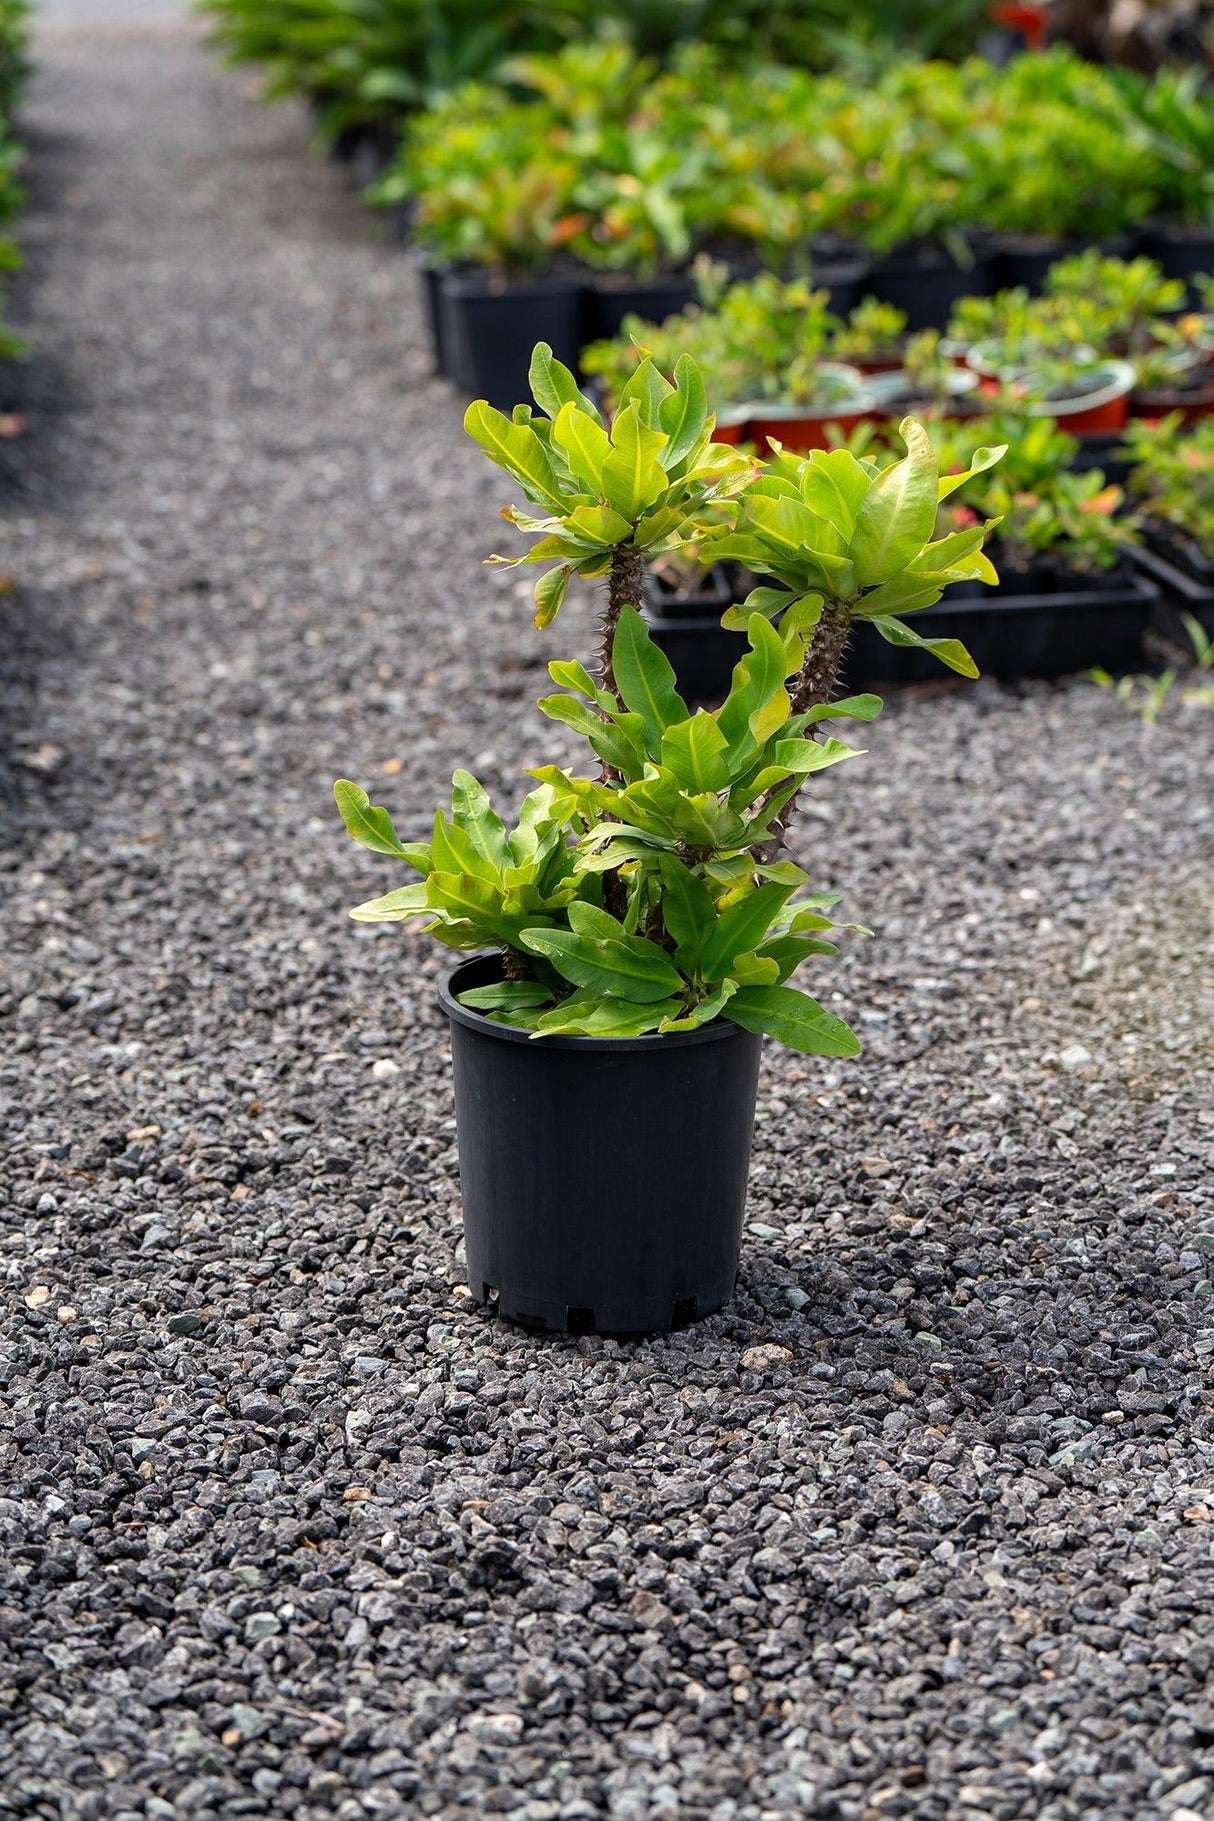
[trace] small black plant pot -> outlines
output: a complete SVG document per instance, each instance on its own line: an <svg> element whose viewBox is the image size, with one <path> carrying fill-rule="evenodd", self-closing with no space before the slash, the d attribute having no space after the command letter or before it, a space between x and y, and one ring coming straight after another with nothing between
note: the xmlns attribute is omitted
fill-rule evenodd
<svg viewBox="0 0 1214 1821"><path fill-rule="evenodd" d="M441 340L450 375L463 390L509 413L515 404L530 397L528 374L533 348L538 341L547 341L557 359L576 370L582 340L584 290L579 278L551 276L520 283L503 283L492 274L465 271L447 271L440 283Z"/></svg>
<svg viewBox="0 0 1214 1821"><path fill-rule="evenodd" d="M1140 250L1156 260L1166 277L1190 281L1196 277L1214 273L1214 230L1207 228L1188 228L1178 224L1158 222L1145 225L1139 236Z"/></svg>
<svg viewBox="0 0 1214 1821"><path fill-rule="evenodd" d="M896 251L871 267L864 288L866 292L905 312L909 332L935 327L943 329L961 297L986 295L991 291L992 261L985 252L976 252L970 266L961 268L941 249L927 246Z"/></svg>
<svg viewBox="0 0 1214 1821"><path fill-rule="evenodd" d="M689 274L670 273L646 282L608 274L595 274L587 287L585 334L587 340L617 337L621 332L625 317L633 313L648 323L662 323L670 316L680 313L695 297L695 282Z"/></svg>
<svg viewBox="0 0 1214 1821"><path fill-rule="evenodd" d="M442 285L447 269L421 256L413 259L422 293L424 316L429 332L434 355L435 372L443 377L451 377L451 352L447 344L449 340L448 312L443 308Z"/></svg>
<svg viewBox="0 0 1214 1821"><path fill-rule="evenodd" d="M1135 250L1129 236L1119 236L1097 243L1064 240L1043 236L1009 236L999 238L993 247L993 287L997 290L1021 286L1033 294L1041 292L1050 267L1058 261L1085 250L1093 244L1103 253L1127 259Z"/></svg>
<svg viewBox="0 0 1214 1821"><path fill-rule="evenodd" d="M441 1006L450 1020L468 1281L473 1296L521 1325L554 1332L641 1333L665 1331L723 1307L733 1292L742 1231L761 1039L723 1021L689 1033L631 1039L532 1038L461 1005L458 994L502 978L498 956L482 956L458 966L440 989Z"/></svg>

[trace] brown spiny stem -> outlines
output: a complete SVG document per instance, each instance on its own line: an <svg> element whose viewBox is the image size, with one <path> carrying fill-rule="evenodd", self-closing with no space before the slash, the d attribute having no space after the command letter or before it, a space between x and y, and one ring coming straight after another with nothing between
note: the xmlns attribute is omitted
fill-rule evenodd
<svg viewBox="0 0 1214 1821"><path fill-rule="evenodd" d="M616 545L613 550L608 580L606 613L603 620L599 665L599 679L602 687L614 693L613 645L620 614L624 606L629 605L640 611L644 573L643 553L632 545Z"/></svg>
<svg viewBox="0 0 1214 1821"><path fill-rule="evenodd" d="M529 958L523 953L507 944L501 944L503 978L507 981L526 981L535 978Z"/></svg>
<svg viewBox="0 0 1214 1821"><path fill-rule="evenodd" d="M835 697L839 673L852 633L852 618L845 607L824 610L808 649L805 660L790 689L792 714L801 714L816 706L827 704ZM797 793L784 806L771 824L772 832L769 838L751 850L758 864L775 863L783 846L786 833L797 807Z"/></svg>

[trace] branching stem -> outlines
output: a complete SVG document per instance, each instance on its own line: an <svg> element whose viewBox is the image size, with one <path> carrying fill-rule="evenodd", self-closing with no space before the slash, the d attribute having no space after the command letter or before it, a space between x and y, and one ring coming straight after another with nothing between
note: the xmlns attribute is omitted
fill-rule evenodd
<svg viewBox="0 0 1214 1821"><path fill-rule="evenodd" d="M828 703L835 697L839 675L852 632L852 618L845 607L825 608L807 650L805 660L790 689L791 708L794 715L804 713L811 708ZM795 812L799 793L795 793L783 807L773 822L771 836L751 850L758 864L770 865L776 861L783 846L786 833Z"/></svg>

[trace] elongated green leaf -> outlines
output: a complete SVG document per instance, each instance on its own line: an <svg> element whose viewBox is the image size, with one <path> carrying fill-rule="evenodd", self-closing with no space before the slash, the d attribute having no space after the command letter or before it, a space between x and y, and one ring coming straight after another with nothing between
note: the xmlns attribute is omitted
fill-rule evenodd
<svg viewBox="0 0 1214 1821"><path fill-rule="evenodd" d="M668 727L661 738L661 764L673 772L681 787L693 793L720 790L729 782L728 743L712 716L701 710L689 719Z"/></svg>
<svg viewBox="0 0 1214 1821"><path fill-rule="evenodd" d="M612 426L610 451L602 461L601 488L609 504L633 524L664 495L667 487L666 476L657 459L666 442L664 431L647 429L642 422L638 405L635 400L617 414Z"/></svg>
<svg viewBox="0 0 1214 1821"><path fill-rule="evenodd" d="M535 1025L532 1036L538 1040L546 1036L577 1035L624 1038L644 1035L660 1030L670 1018L681 1011L681 1000L669 997L643 1006L618 999L602 999L589 995L572 995L551 1011L541 1014Z"/></svg>
<svg viewBox="0 0 1214 1821"><path fill-rule="evenodd" d="M411 849L398 840L390 815L385 808L371 805L367 792L351 780L339 779L334 784L334 797L348 832L361 845L375 852L403 859L412 859ZM412 852L427 850L414 843Z"/></svg>
<svg viewBox="0 0 1214 1821"><path fill-rule="evenodd" d="M669 440L661 455L662 466L668 471L676 466L695 446L705 426L708 415L708 404L703 378L697 365L688 355L682 355L675 366L676 390L663 400L658 413L659 421Z"/></svg>
<svg viewBox="0 0 1214 1821"><path fill-rule="evenodd" d="M675 829L689 847L708 851L736 847L744 843L746 825L733 809L719 801L714 793L680 794L671 818Z"/></svg>
<svg viewBox="0 0 1214 1821"><path fill-rule="evenodd" d="M361 922L393 922L402 921L411 916L425 913L428 908L426 882L417 882L352 908L349 913L350 917Z"/></svg>
<svg viewBox="0 0 1214 1821"><path fill-rule="evenodd" d="M563 405L568 403L597 420L598 414L591 402L580 391L572 372L553 356L551 348L547 343L541 342L535 345L530 364L529 380L531 391L540 407L551 419L555 419Z"/></svg>
<svg viewBox="0 0 1214 1821"><path fill-rule="evenodd" d="M534 623L537 629L543 629L553 622L564 602L572 572L570 564L564 564L545 573L535 584L534 593L535 612Z"/></svg>
<svg viewBox="0 0 1214 1821"><path fill-rule="evenodd" d="M875 720L881 714L883 707L882 698L874 694L865 693L844 698L834 703L815 705L799 718L806 726L817 724L825 720L837 718L848 718L868 722Z"/></svg>
<svg viewBox="0 0 1214 1821"><path fill-rule="evenodd" d="M987 471L997 463L1007 451L1007 444L994 447L985 447L977 450L971 459L969 468L963 472L941 476L938 482L937 498L941 502L977 474Z"/></svg>
<svg viewBox="0 0 1214 1821"><path fill-rule="evenodd" d="M472 844L495 871L499 869L509 858L505 829L482 785L467 770L456 770L453 780L452 818L463 828Z"/></svg>
<svg viewBox="0 0 1214 1821"><path fill-rule="evenodd" d="M633 532L630 523L611 507L603 505L583 505L575 508L567 517L566 526L592 548L605 549L627 541Z"/></svg>
<svg viewBox="0 0 1214 1821"><path fill-rule="evenodd" d="M777 984L784 984L805 960L818 955L834 955L838 949L834 943L818 939L787 934L772 939L762 944L757 954L762 958L774 960L777 966Z"/></svg>
<svg viewBox="0 0 1214 1821"><path fill-rule="evenodd" d="M907 456L874 479L857 515L849 550L859 586L867 587L889 580L917 555L930 538L935 524L937 499L937 462L927 431L913 419L905 419L900 429L907 443Z"/></svg>
<svg viewBox="0 0 1214 1821"><path fill-rule="evenodd" d="M753 888L722 913L703 945L698 970L707 981L722 979L729 973L736 957L757 947L766 935L790 896L792 888L773 882Z"/></svg>
<svg viewBox="0 0 1214 1821"><path fill-rule="evenodd" d="M659 415L663 402L673 394L674 390L670 383L659 371L651 358L646 356L634 369L621 389L616 412L625 410L635 399L642 423L651 428L659 427Z"/></svg>
<svg viewBox="0 0 1214 1821"><path fill-rule="evenodd" d="M610 441L602 425L571 402L562 405L553 423L552 438L574 476L592 494L598 496L604 492L602 474L603 464L610 450Z"/></svg>
<svg viewBox="0 0 1214 1821"><path fill-rule="evenodd" d="M664 927L676 946L676 958L685 972L692 973L698 968L703 942L716 926L716 911L711 895L702 880L672 854L661 854L658 861L664 889L661 904Z"/></svg>
<svg viewBox="0 0 1214 1821"><path fill-rule="evenodd" d="M552 995L549 989L539 982L529 981L502 981L487 986L468 989L459 995L460 1003L472 1009L486 1013L498 1011L514 1011L542 1007L550 1002Z"/></svg>
<svg viewBox="0 0 1214 1821"><path fill-rule="evenodd" d="M771 623L760 614L752 614L746 627L752 650L735 666L729 694L717 713L717 723L728 744L731 771L737 776L763 743L788 715L789 701L784 685L786 673L786 655L783 641Z"/></svg>
<svg viewBox="0 0 1214 1821"><path fill-rule="evenodd" d="M626 707L642 717L649 751L656 757L660 751L662 737L667 727L688 718L687 708L676 690L674 671L665 655L652 641L643 620L633 607L626 605L621 610L612 647L612 667L618 692Z"/></svg>
<svg viewBox="0 0 1214 1821"><path fill-rule="evenodd" d="M791 775L806 776L852 758L863 756L863 749L855 749L834 738L824 740L800 739L778 740L773 749L774 762L786 768Z"/></svg>
<svg viewBox="0 0 1214 1821"><path fill-rule="evenodd" d="M579 986L636 1004L652 1003L679 993L684 983L667 954L645 938L628 934L618 920L588 904L574 903L569 906L570 931L528 928L519 935L522 946L548 959L562 977Z"/></svg>
<svg viewBox="0 0 1214 1821"><path fill-rule="evenodd" d="M548 666L549 674L553 682L564 688L573 690L593 701L597 699L599 692L597 686L581 663L576 660L552 660Z"/></svg>
<svg viewBox="0 0 1214 1821"><path fill-rule="evenodd" d="M897 619L880 617L873 619L872 624L887 642L897 647L922 649L930 652L949 668L966 677L977 678L980 672L961 640L923 637Z"/></svg>
<svg viewBox="0 0 1214 1821"><path fill-rule="evenodd" d="M813 452L803 461L797 478L802 499L811 510L832 522L843 537L842 548L846 548L854 530L856 517L869 491L871 479L860 464L847 450Z"/></svg>
<svg viewBox="0 0 1214 1821"><path fill-rule="evenodd" d="M571 727L586 737L599 757L628 777L635 777L644 769L645 757L643 745L631 723L633 716L603 718L584 701L565 694L541 698L536 705L548 717Z"/></svg>
<svg viewBox="0 0 1214 1821"><path fill-rule="evenodd" d="M721 1013L738 988L733 980L725 980L710 994L696 1003L687 1014L679 1016L668 1016L663 1019L659 1028L663 1034L696 1029L712 1021Z"/></svg>
<svg viewBox="0 0 1214 1821"><path fill-rule="evenodd" d="M836 528L831 521L816 514L800 500L784 497L772 498L751 492L745 503L748 519L774 549L798 555L804 552L841 558L848 554L849 547L845 535Z"/></svg>
<svg viewBox="0 0 1214 1821"><path fill-rule="evenodd" d="M810 1054L844 1057L857 1055L862 1047L855 1035L842 1020L827 1012L813 999L794 988L777 985L741 988L729 1002L729 1018L746 1029L770 1035L793 1049Z"/></svg>
<svg viewBox="0 0 1214 1821"><path fill-rule="evenodd" d="M563 512L567 503L551 461L536 432L528 425L516 425L484 400L478 400L470 404L465 414L464 425L467 432L496 464L507 470L519 483L527 497L545 503L558 512Z"/></svg>
<svg viewBox="0 0 1214 1821"><path fill-rule="evenodd" d="M435 815L431 843L431 854L434 871L455 874L467 873L475 875L496 887L501 887L498 864L486 858L467 830L457 821L451 821L440 811Z"/></svg>
<svg viewBox="0 0 1214 1821"><path fill-rule="evenodd" d="M494 929L501 915L502 890L481 876L464 873L433 872L426 881L427 905L452 917L483 924L490 929Z"/></svg>

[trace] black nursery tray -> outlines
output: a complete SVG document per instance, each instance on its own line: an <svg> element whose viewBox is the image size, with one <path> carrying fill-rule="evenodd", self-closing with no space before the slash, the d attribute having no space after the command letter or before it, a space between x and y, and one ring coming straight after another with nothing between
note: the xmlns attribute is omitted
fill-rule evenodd
<svg viewBox="0 0 1214 1821"><path fill-rule="evenodd" d="M1056 591L1018 594L1000 588L944 601L938 606L913 615L907 622L921 637L961 639L982 674L1001 679L1064 677L1098 666L1115 673L1133 670L1144 661L1144 634L1160 594L1153 580L1131 569L1093 586L1060 588ZM944 674L938 660L925 651L889 646L871 626L861 623L845 664L844 687L851 690L877 682L900 684L939 681Z"/></svg>
<svg viewBox="0 0 1214 1821"><path fill-rule="evenodd" d="M981 595L959 597L914 615L908 623L923 637L961 639L982 673L1001 679L1063 677L1098 665L1114 673L1133 670L1144 661L1144 634L1160 601L1160 591L1153 578L1129 569L1104 586L1020 595L984 589ZM682 696L693 704L719 702L727 692L733 668L748 648L744 634L724 630L715 618L675 618L650 610L647 615L651 636L672 663ZM888 645L871 626L860 623L844 668L842 690L857 690L875 684L913 684L938 681L950 675L930 653Z"/></svg>
<svg viewBox="0 0 1214 1821"><path fill-rule="evenodd" d="M1171 645L1186 653L1190 650L1190 638L1181 616L1186 613L1195 618L1208 636L1214 637L1214 565L1206 565L1208 579L1202 580L1192 573L1188 573L1150 547L1141 547L1135 553L1135 560L1142 573L1157 587L1159 598L1152 615L1152 623Z"/></svg>

